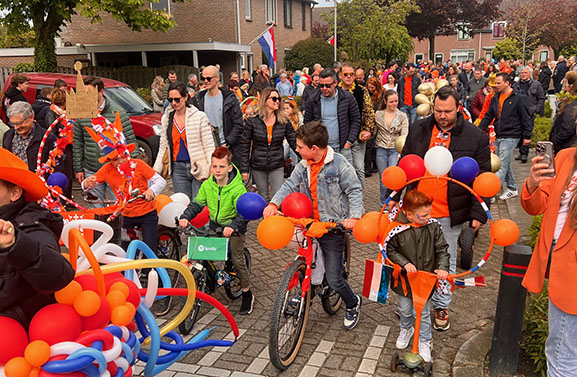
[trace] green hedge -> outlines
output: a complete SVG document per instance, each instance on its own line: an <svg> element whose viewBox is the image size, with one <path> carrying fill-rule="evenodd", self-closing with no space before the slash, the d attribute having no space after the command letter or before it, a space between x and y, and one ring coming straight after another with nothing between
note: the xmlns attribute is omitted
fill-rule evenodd
<svg viewBox="0 0 577 377"><path fill-rule="evenodd" d="M552 118L542 117L537 115L535 120L532 139L531 146L534 147L537 141L543 141L549 140L549 136L552 125Z"/></svg>
<svg viewBox="0 0 577 377"><path fill-rule="evenodd" d="M149 88L137 88L136 90L138 94L150 104L152 104L151 89Z"/></svg>

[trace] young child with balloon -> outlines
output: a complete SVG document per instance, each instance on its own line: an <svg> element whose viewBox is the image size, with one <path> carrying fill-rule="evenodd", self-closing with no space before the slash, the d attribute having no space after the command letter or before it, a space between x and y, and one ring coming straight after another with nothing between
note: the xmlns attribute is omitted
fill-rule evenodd
<svg viewBox="0 0 577 377"><path fill-rule="evenodd" d="M236 206L239 197L246 193L246 189L243 184L241 176L238 170L232 163L232 154L225 146L216 148L211 157L211 176L201 184L198 194L180 217L179 223L180 227L187 227L190 220L197 216L206 205L210 214L210 228L215 229L219 227L223 228L223 235L230 238L230 249L232 261L238 272L240 283L243 290L241 307L238 314L247 315L253 311L254 297L250 289L250 281L243 250L244 246L247 221L239 215Z"/></svg>

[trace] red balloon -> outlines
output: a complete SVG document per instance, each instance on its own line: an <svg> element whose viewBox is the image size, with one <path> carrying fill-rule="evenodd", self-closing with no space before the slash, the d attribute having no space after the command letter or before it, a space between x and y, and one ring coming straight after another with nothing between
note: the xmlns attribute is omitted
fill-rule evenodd
<svg viewBox="0 0 577 377"><path fill-rule="evenodd" d="M209 212L208 207L205 206L201 212L194 218L190 220L190 224L193 226L197 228L202 227L208 223L209 219Z"/></svg>
<svg viewBox="0 0 577 377"><path fill-rule="evenodd" d="M76 281L82 286L83 290L88 290L96 292L98 292L98 290L95 276L93 275L79 275L74 278L75 282Z"/></svg>
<svg viewBox="0 0 577 377"><path fill-rule="evenodd" d="M283 201L281 206L281 210L285 216L296 218L298 219L303 218L311 218L313 210L312 202L306 194L299 192L293 192L285 197Z"/></svg>
<svg viewBox="0 0 577 377"><path fill-rule="evenodd" d="M87 317L81 317L82 325L82 330L84 331L96 329L101 329L105 327L110 322L111 314L111 309L109 304L107 300L100 295L100 307L98 311L94 315Z"/></svg>
<svg viewBox="0 0 577 377"><path fill-rule="evenodd" d="M74 341L80 334L82 327L82 322L80 317L73 307L65 304L51 304L38 311L30 323L29 331L30 341L39 340L44 340L50 345L66 341Z"/></svg>
<svg viewBox="0 0 577 377"><path fill-rule="evenodd" d="M426 170L424 160L420 156L413 154L409 154L404 157L399 161L398 166L404 170L406 174L408 180L411 180L422 177L425 175Z"/></svg>
<svg viewBox="0 0 577 377"><path fill-rule="evenodd" d="M0 334L2 334L2 341L0 341L0 366L2 366L11 359L17 357L24 357L24 353L28 343L28 335L22 325L17 321L11 318L0 316Z"/></svg>

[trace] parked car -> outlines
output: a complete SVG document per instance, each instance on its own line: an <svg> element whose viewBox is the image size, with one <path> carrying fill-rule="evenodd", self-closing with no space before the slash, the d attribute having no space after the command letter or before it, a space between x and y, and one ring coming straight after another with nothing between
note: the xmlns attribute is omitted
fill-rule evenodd
<svg viewBox="0 0 577 377"><path fill-rule="evenodd" d="M150 104L143 99L135 90L128 85L122 82L106 78L102 78L104 85L104 90L106 99L126 111L130 118L133 130L137 139L140 152L145 156L149 164L153 164L155 160L159 145L161 126L161 118L162 114L154 111ZM66 82L68 88L75 88L76 84L77 76L72 74L46 73L25 73L30 79L28 90L23 94L32 105L43 87L53 87L55 79L61 79ZM1 98L4 99L4 94L10 87L11 79L13 75L9 75L3 88ZM7 123L6 115L0 106L0 118Z"/></svg>

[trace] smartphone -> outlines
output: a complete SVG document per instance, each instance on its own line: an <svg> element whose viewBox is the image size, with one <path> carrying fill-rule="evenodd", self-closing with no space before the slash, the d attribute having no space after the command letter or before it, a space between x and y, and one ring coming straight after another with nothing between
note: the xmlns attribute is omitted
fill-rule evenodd
<svg viewBox="0 0 577 377"><path fill-rule="evenodd" d="M537 155L543 156L541 163L545 163L549 165L548 168L551 169L555 169L554 162L553 147L553 143L548 141L538 141L535 148ZM543 174L544 176L555 177L555 172L551 173Z"/></svg>

